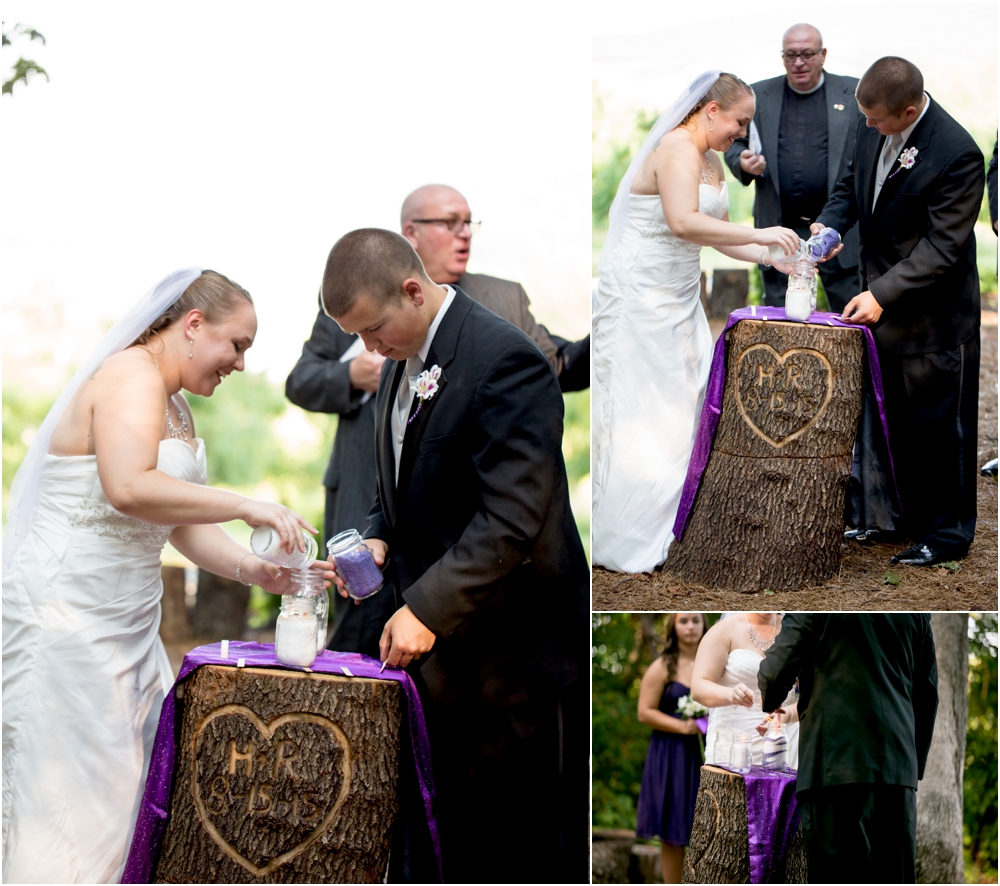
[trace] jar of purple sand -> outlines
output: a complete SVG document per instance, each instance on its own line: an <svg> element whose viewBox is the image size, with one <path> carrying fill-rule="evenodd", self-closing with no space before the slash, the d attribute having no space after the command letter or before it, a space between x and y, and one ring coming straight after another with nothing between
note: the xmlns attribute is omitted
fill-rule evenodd
<svg viewBox="0 0 1000 886"><path fill-rule="evenodd" d="M383 577L379 568L375 563L370 550L364 543L359 532L353 528L342 532L327 541L327 549L333 561L334 569L343 581L349 596L358 600L368 598L383 587Z"/></svg>

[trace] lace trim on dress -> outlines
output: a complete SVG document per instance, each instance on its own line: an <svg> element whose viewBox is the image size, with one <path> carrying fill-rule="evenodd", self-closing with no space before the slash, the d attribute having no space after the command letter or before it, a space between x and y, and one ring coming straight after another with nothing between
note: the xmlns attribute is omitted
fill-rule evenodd
<svg viewBox="0 0 1000 886"><path fill-rule="evenodd" d="M672 233L667 225L650 222L643 226L639 231L641 237L657 241L681 250L697 254L702 248L696 244L690 243L681 239Z"/></svg>
<svg viewBox="0 0 1000 886"><path fill-rule="evenodd" d="M130 517L119 512L110 505L97 500L88 498L83 500L79 508L68 516L68 522L74 526L92 529L99 534L114 537L129 543L138 543L148 546L162 547L175 527L152 524Z"/></svg>

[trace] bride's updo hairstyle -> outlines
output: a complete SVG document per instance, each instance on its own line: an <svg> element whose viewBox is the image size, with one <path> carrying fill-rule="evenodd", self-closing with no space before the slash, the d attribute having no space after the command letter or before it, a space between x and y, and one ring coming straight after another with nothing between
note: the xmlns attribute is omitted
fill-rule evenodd
<svg viewBox="0 0 1000 886"><path fill-rule="evenodd" d="M667 674L667 683L672 682L676 673L676 668L679 656L679 643L676 630L676 620L679 613L669 613L666 618L665 625L665 641L662 656ZM702 624L702 639L706 630L706 625L704 613L699 613Z"/></svg>
<svg viewBox="0 0 1000 886"><path fill-rule="evenodd" d="M143 345L149 342L152 336L168 327L192 310L200 310L208 323L216 323L244 303L254 304L250 294L240 286L226 277L212 270L204 270L199 277L192 282L177 301L160 316L134 341L132 345Z"/></svg>
<svg viewBox="0 0 1000 886"><path fill-rule="evenodd" d="M727 73L721 73L715 83L683 119L680 125L688 123L696 113L713 100L724 110L728 110L748 95L755 97L753 90L749 85L734 75Z"/></svg>

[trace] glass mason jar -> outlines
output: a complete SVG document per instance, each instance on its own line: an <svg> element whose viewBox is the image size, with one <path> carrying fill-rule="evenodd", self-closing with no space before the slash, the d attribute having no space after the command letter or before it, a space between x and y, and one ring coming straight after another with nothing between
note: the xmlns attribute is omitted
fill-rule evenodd
<svg viewBox="0 0 1000 886"><path fill-rule="evenodd" d="M285 664L301 667L308 667L312 665L317 655L318 637L317 596L282 595L280 611L276 622L275 652L277 659Z"/></svg>
<svg viewBox="0 0 1000 886"><path fill-rule="evenodd" d="M788 758L788 742L784 727L779 723L772 721L769 725L768 731L763 738L762 767L769 770L782 770L787 768Z"/></svg>
<svg viewBox="0 0 1000 886"><path fill-rule="evenodd" d="M370 550L364 543L359 532L353 528L342 532L327 541L327 550L332 558L335 571L343 581L349 596L358 600L368 598L383 587L383 576L379 568L375 563Z"/></svg>
<svg viewBox="0 0 1000 886"><path fill-rule="evenodd" d="M841 242L841 238L838 232L828 226L807 240L800 240L795 253L791 254L786 254L779 244L772 244L767 248L772 261L785 262L805 261L815 263L828 256Z"/></svg>
<svg viewBox="0 0 1000 886"><path fill-rule="evenodd" d="M750 771L752 762L752 747L750 735L741 733L734 736L730 759L730 768L736 772L747 773Z"/></svg>
<svg viewBox="0 0 1000 886"><path fill-rule="evenodd" d="M262 525L255 528L251 536L251 551L261 559L284 568L301 569L308 567L310 563L316 559L318 552L318 544L314 538L303 530L302 534L307 547L305 552L299 551L297 544L289 554L282 546L279 533L273 527Z"/></svg>
<svg viewBox="0 0 1000 886"><path fill-rule="evenodd" d="M808 319L815 307L818 288L818 273L815 266L805 261L795 262L792 273L788 277L785 301L785 312L788 319L804 321Z"/></svg>
<svg viewBox="0 0 1000 886"><path fill-rule="evenodd" d="M721 731L716 733L712 751L712 762L718 764L725 766L729 765L734 736L734 732L723 732Z"/></svg>

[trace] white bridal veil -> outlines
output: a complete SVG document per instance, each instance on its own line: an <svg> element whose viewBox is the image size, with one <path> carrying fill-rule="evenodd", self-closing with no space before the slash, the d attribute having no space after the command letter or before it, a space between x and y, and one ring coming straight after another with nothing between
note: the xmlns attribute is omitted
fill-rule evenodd
<svg viewBox="0 0 1000 886"><path fill-rule="evenodd" d="M649 132L630 164L621 182L609 212L609 227L602 251L600 266L601 271L617 245L624 230L632 184L645 159L662 136L678 126L691 110L705 95L718 79L722 71L712 70L699 75L670 108L663 112Z"/></svg>
<svg viewBox="0 0 1000 886"><path fill-rule="evenodd" d="M112 326L63 390L36 433L11 486L8 513L8 524L3 539L3 568L5 573L14 560L18 547L30 528L38 501L39 481L54 429L84 380L94 372L106 358L130 345L159 317L178 300L191 283L201 275L202 268L187 268L175 271L162 280L139 300Z"/></svg>

